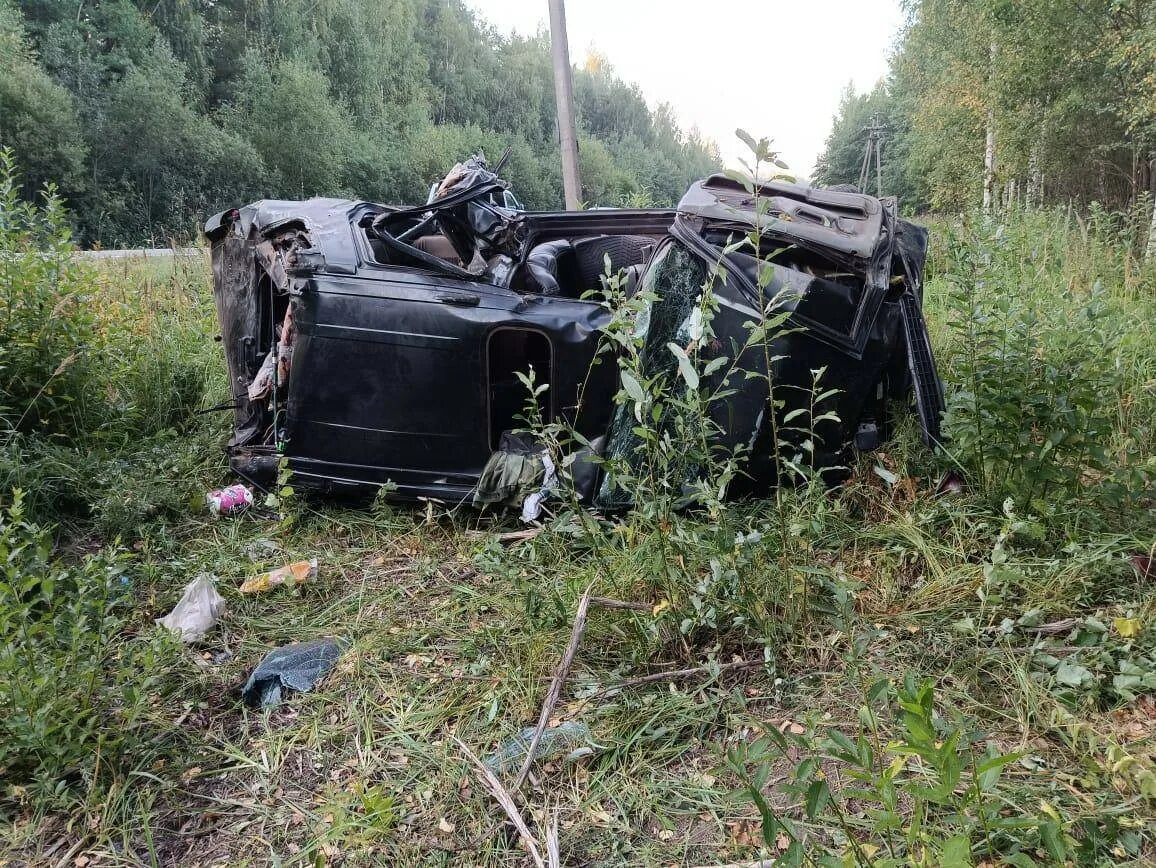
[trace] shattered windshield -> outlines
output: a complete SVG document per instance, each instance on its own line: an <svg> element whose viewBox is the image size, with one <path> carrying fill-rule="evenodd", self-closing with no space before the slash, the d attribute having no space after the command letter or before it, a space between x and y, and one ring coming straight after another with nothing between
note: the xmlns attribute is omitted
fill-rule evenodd
<svg viewBox="0 0 1156 868"><path fill-rule="evenodd" d="M702 314L698 301L708 277L705 264L680 243L673 242L660 249L645 275L641 291L658 297L644 309L638 320L635 335L643 339L641 358L642 373L647 380L658 377L653 391L677 396L685 392L686 384L678 374L678 359L667 345L673 342L684 349L702 336ZM616 465L620 473L635 477L645 472L645 456L642 440L634 428L637 423L632 402L617 405L610 428L605 457ZM597 499L599 506L612 508L630 504L625 492L615 484L612 472L605 475ZM667 407L655 426L659 434L669 433L674 436L672 418L675 414ZM683 480L692 478L697 468L686 466Z"/></svg>

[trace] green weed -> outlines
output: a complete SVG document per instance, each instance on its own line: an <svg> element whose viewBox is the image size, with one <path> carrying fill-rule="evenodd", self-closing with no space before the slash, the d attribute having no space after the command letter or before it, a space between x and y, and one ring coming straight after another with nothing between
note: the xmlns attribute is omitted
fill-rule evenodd
<svg viewBox="0 0 1156 868"><path fill-rule="evenodd" d="M725 763L741 784L739 793L757 804L765 846L782 854L776 861L785 865L920 865L965 866L994 858L1007 865L1063 864L1078 857L1085 865L1112 855L1117 846L1133 857L1139 854L1140 838L1110 817L1107 825L1084 817L1080 842L1067 831L1071 822L1046 801L1030 802L1003 778L1005 769L1015 766L1023 756L1004 752L964 720L948 721L937 707L931 682L918 683L910 673L898 688L885 678L871 685L858 712L858 730L850 734L811 715L809 726L783 730L772 728L750 744L741 744L728 750ZM791 767L780 789L794 803L789 812L775 809L765 792L775 762L786 758ZM880 717L891 717L887 729Z"/></svg>
<svg viewBox="0 0 1156 868"><path fill-rule="evenodd" d="M51 554L48 534L25 519L22 494L18 489L0 519L0 690L0 702L6 710L1 722L0 761L9 790L2 798L48 802L101 787L102 781L120 776L148 761L161 743L174 740L179 734L149 731L149 711L172 659L172 644L160 636L136 636L132 607L134 580L127 556L113 547L71 563Z"/></svg>

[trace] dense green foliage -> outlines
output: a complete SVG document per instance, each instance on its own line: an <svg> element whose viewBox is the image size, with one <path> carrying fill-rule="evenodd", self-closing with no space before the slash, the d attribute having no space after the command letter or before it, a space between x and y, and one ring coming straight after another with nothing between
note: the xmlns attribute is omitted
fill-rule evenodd
<svg viewBox="0 0 1156 868"><path fill-rule="evenodd" d="M79 4L57 0L0 0L0 144L11 148L26 177L28 198L50 180L75 216L82 242L115 246L193 237L198 222L213 211L261 197L349 196L388 202L414 202L458 160L481 148L493 158L509 144L514 154L505 173L528 208L560 207L561 186L548 36L502 38L473 16L460 0L326 0L320 4L303 0L159 0L99 0ZM672 204L691 181L718 167L716 146L678 130L666 105L650 111L638 88L620 81L603 58L592 57L574 77L584 197L591 205Z"/></svg>
<svg viewBox="0 0 1156 868"><path fill-rule="evenodd" d="M984 189L985 149L989 129L994 147L991 184L993 202L1027 201L1033 204L1088 204L1094 200L1115 211L1140 207L1156 189L1156 8L1152 0L1014 0L913 0L886 82L867 95L845 95L816 173L820 183L853 183L858 180L866 118L877 111L887 127L884 143L885 192L899 195L908 206L958 211L980 203Z"/></svg>
<svg viewBox="0 0 1156 868"><path fill-rule="evenodd" d="M945 277L933 285L934 304L946 307L948 329L955 339L941 346L941 360L951 386L944 424L952 452L964 463L970 476L995 498L1010 497L1023 509L1047 512L1061 494L1085 504L1097 498L1123 508L1136 494L1150 498L1156 473L1156 429L1151 402L1130 397L1143 392L1153 373L1151 355L1143 347L1153 339L1147 319L1152 311L1128 292L1113 292L1091 274L1097 266L1052 243L1065 215L1051 211L1021 213L1014 221L997 227L977 220L940 229ZM1103 262L1105 251L1127 248L1117 232L1094 221L1086 239L1076 249ZM1120 269L1112 283L1146 286ZM1062 261L1069 263L1066 282L1058 281Z"/></svg>
<svg viewBox="0 0 1156 868"><path fill-rule="evenodd" d="M148 711L152 692L175 644L156 634L139 640L122 635L132 618L132 583L125 554L111 547L74 562L52 554L49 534L26 520L21 492L17 491L8 506L0 511L0 654L0 699L6 711L0 726L0 764L9 780L38 787L45 795L59 790L62 779L92 786L101 772L116 774L126 761L141 762L143 745L155 739L141 739L136 732Z"/></svg>
<svg viewBox="0 0 1156 868"><path fill-rule="evenodd" d="M26 488L25 510L32 519L84 518L112 535L161 510L183 510L189 499L183 484L154 486L157 468L188 468L213 460L212 435L195 414L220 367L204 349L213 319L202 261L167 263L154 274L100 269L77 259L66 213L59 198L49 191L39 203L22 200L10 153L0 149L0 490Z"/></svg>

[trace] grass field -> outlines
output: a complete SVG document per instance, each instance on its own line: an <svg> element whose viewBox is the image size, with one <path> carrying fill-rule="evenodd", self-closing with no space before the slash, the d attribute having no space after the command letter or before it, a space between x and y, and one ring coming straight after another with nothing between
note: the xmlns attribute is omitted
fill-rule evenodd
<svg viewBox="0 0 1156 868"><path fill-rule="evenodd" d="M1116 244L1112 228L1026 213L997 226L938 224L926 295L934 342L952 398L950 456L927 453L909 419L881 453L862 457L849 483L834 492L797 490L705 515L628 516L590 528L563 514L534 539L503 544L496 535L516 525L466 509L342 504L295 495L279 507L213 521L196 502L227 478L220 450L229 420L191 412L224 400L224 376L203 263L115 262L81 271L101 362L84 375L101 399L67 436L27 430L9 436L0 466L1 505L23 486L25 516L8 514L0 546L6 564L0 685L7 747L0 748L0 863L48 865L223 864L530 864L530 857L455 739L482 757L536 719L585 587L640 609L594 607L554 718L588 724L593 750L577 761L544 760L514 797L540 847L556 821L562 864L711 865L774 857L821 864L1150 864L1156 857L1156 693L1156 522L1152 490L1156 394L1156 281ZM267 650L288 642L332 635L350 646L321 686L263 714L242 707L238 688ZM228 605L222 624L193 650L181 649L152 626L198 572L213 574ZM235 590L251 574L309 556L321 563L316 581L248 598ZM964 474L963 493L936 494L947 469ZM53 525L50 547L30 524Z"/></svg>

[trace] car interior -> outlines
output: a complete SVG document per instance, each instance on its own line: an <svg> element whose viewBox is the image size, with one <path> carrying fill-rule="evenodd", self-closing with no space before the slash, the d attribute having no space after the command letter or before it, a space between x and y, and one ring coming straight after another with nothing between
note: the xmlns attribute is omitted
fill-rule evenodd
<svg viewBox="0 0 1156 868"><path fill-rule="evenodd" d="M440 212L436 215L392 214L387 212L365 216L360 225L377 264L433 270L460 278L506 287L520 293L577 299L606 286L607 266L613 275L623 272L628 295L636 285L646 260L655 247L658 238L637 234L578 236L553 239L530 245L519 262L502 252L487 250L450 215Z"/></svg>

